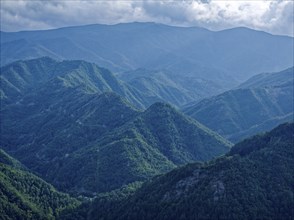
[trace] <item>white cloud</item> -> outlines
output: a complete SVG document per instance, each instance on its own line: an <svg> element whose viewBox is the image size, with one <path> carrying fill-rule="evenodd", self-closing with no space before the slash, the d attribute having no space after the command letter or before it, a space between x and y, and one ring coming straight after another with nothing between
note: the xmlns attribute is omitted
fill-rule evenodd
<svg viewBox="0 0 294 220"><path fill-rule="evenodd" d="M245 26L251 28L258 29L277 34L294 35L293 32L293 1L279 0L249 0L245 1L239 0L232 1L212 0L146 0L142 1L134 0L122 0L118 1L112 0L65 0L59 1L53 0L49 1L35 0L1 0L1 30L10 31L53 28L67 26L97 23L111 24L123 22L144 21L151 21L173 25L188 26L200 26L215 30L240 26Z"/></svg>

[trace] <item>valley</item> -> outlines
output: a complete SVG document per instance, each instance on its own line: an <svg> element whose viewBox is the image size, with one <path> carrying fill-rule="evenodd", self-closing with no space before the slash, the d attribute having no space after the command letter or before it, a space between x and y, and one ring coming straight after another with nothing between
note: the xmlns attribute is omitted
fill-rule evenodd
<svg viewBox="0 0 294 220"><path fill-rule="evenodd" d="M0 116L0 219L99 219L103 220L124 219L279 219L293 219L293 194L294 104L293 37L277 35L242 27L216 31L198 27L180 27L150 22L134 22L111 25L95 24L34 31L6 32L1 31Z"/></svg>

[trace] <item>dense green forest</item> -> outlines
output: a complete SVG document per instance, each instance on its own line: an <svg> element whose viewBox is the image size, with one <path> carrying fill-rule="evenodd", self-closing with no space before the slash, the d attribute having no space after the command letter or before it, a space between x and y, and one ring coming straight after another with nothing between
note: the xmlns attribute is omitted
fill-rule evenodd
<svg viewBox="0 0 294 220"><path fill-rule="evenodd" d="M80 60L71 61L71 60L60 61L54 60L48 57L40 57L42 58L22 61L17 61L2 67L1 68L1 84L0 95L2 105L15 103L20 100L29 93L33 92L37 92L41 89L46 91L50 85L50 87L57 89L56 86L61 86L64 88L74 88L88 94L101 94L105 92L114 92L129 100L134 105L141 108L149 104L148 97L120 81L107 69L99 67L95 63L90 63Z"/></svg>
<svg viewBox="0 0 294 220"><path fill-rule="evenodd" d="M124 95L128 90L108 71L93 64L82 61L56 61L49 58L41 58L33 60L16 62L2 68L1 76L4 83L3 90L3 104L1 108L1 147L20 161L31 170L59 189L68 192L93 196L97 193L116 189L133 182L145 180L153 176L167 172L180 165L198 160L205 161L229 151L231 143L191 118L189 118L168 104L156 103L143 111L136 108L130 103Z"/></svg>
<svg viewBox="0 0 294 220"><path fill-rule="evenodd" d="M234 142L255 133L267 130L284 121L293 121L293 67L281 72L256 75L235 89L224 93L186 106L183 111L203 123L194 120L170 105L155 101L162 100L179 105L189 100L197 99L197 90L190 94L191 88L185 91L180 81L176 83L167 73L154 71L146 79L146 70L139 70L118 75L126 82L119 81L116 76L109 71L94 64L83 61L57 61L46 57L37 59L17 62L1 67L1 133L0 146L11 155L1 150L0 164L1 168L1 218L6 219L205 219L289 219L293 218L293 178L291 174L293 159L293 123L282 125L267 134L255 136L238 143L230 150L232 144L224 138L202 124L204 124L228 138ZM75 199L79 195L87 196L82 201ZM73 196L58 192L54 187Z"/></svg>
<svg viewBox="0 0 294 220"><path fill-rule="evenodd" d="M68 216L69 218L87 211L87 219L290 219L294 218L293 204L294 180L293 176L294 164L294 123L288 123L279 126L268 133L247 139L235 145L227 155L205 163L194 163L174 170L164 175L160 175L145 183L136 192L128 191L117 195L114 191L107 197L103 196L99 197L91 204L85 205L86 209L80 209Z"/></svg>
<svg viewBox="0 0 294 220"><path fill-rule="evenodd" d="M0 219L48 219L56 219L63 211L76 208L81 202L73 198L66 194L56 191L52 186L30 172L17 161L9 156L2 150L0 150Z"/></svg>
<svg viewBox="0 0 294 220"><path fill-rule="evenodd" d="M193 163L177 168L166 174L159 175L144 182L133 182L118 189L96 195L94 200L79 201L57 191L50 185L38 177L30 173L27 168L7 154L1 149L0 154L0 171L1 197L0 211L2 219L132 219L293 219L293 186L294 180L292 172L294 168L294 123L287 123L281 125L269 132L261 135L256 135L237 144L224 156L202 163Z"/></svg>
<svg viewBox="0 0 294 220"><path fill-rule="evenodd" d="M259 4L212 2L215 0L179 1L139 1L135 0L119 1L74 1L5 1L1 0L0 109L0 220L48 219L53 220L277 220L294 220L294 89L293 36L281 36L274 33L293 34L289 29L290 3L265 1ZM67 26L87 23L100 17L106 24L95 24L80 26ZM140 22L108 24L117 21L121 22L136 21L138 16L143 20L152 20L152 22ZM247 27L234 27L242 23ZM226 25L234 28L222 30ZM204 27L194 27L195 23Z"/></svg>
<svg viewBox="0 0 294 220"><path fill-rule="evenodd" d="M258 74L240 85L239 87L210 98L204 99L198 102L185 107L183 112L197 120L206 126L222 135L231 141L235 143L256 133L270 130L279 124L284 123L289 121L293 121L293 111L294 107L293 92L293 80L294 68L292 67L279 72Z"/></svg>

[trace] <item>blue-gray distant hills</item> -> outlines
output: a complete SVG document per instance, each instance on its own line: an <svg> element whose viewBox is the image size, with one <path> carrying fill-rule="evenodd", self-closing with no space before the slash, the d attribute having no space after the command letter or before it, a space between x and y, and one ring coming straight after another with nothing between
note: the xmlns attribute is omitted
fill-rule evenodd
<svg viewBox="0 0 294 220"><path fill-rule="evenodd" d="M225 137L234 142L238 141L256 133L269 130L281 123L294 120L293 115L294 108L293 104L294 100L293 95L293 80L294 68L292 67L280 72L258 74L247 81L243 83L237 88L207 99L201 101L184 108L184 112Z"/></svg>
<svg viewBox="0 0 294 220"><path fill-rule="evenodd" d="M175 27L153 23L128 23L113 25L92 25L40 31L27 31L11 33L1 32L1 66L20 59L27 59L45 56L49 56L56 59L79 59L94 62L115 72L124 72L142 68L154 70L163 69L186 79L194 79L212 80L216 86L209 84L210 90L220 87L224 90L230 88L257 73L277 71L293 66L293 37L278 36L245 28L237 28L216 32L201 28L193 27Z"/></svg>
<svg viewBox="0 0 294 220"><path fill-rule="evenodd" d="M0 219L180 219L293 219L293 168L294 90L293 37L279 36L244 28L216 31L193 27L175 27L153 23L128 23L113 25L91 25L40 31L26 31L11 33L1 32L0 113Z"/></svg>
<svg viewBox="0 0 294 220"><path fill-rule="evenodd" d="M150 70L141 68L136 70L124 72L116 75L117 77L127 84L143 94L147 97L149 102L157 99L161 101L167 102L176 106L179 107L191 102L220 93L226 88L231 87L234 83L228 80L222 83L216 82L213 80L206 80L191 76L184 76L165 70Z"/></svg>

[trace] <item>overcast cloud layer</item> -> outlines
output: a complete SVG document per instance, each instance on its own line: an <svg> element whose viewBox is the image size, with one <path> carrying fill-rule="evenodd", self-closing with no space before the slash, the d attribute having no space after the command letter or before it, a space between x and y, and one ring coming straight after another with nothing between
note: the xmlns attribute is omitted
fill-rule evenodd
<svg viewBox="0 0 294 220"><path fill-rule="evenodd" d="M273 0L254 0L248 1L232 0L228 1L214 0L166 0L162 1L152 0L139 1L133 0L114 1L104 0L92 0L88 1L82 0L45 1L41 0L1 0L1 31L10 31L48 29L69 26L98 23L107 24L121 23L139 21L143 22L150 21L172 25L183 26L201 26L213 30L217 30L242 26L265 31L275 34L289 35L294 36L293 30L294 10L293 1Z"/></svg>

